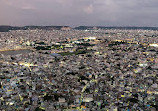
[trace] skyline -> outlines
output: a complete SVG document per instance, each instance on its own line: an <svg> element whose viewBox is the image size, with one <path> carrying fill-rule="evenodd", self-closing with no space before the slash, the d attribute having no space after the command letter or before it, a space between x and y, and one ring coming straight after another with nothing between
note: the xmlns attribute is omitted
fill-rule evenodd
<svg viewBox="0 0 158 111"><path fill-rule="evenodd" d="M44 0L46 1L40 0L1 0L0 3L0 25L25 26L28 25L49 26L52 25L62 25L75 27L78 26L136 26L141 27L145 26L150 27L158 27L158 1L154 0L138 0L140 1L134 0L125 0L127 1L119 0L65 0Z"/></svg>

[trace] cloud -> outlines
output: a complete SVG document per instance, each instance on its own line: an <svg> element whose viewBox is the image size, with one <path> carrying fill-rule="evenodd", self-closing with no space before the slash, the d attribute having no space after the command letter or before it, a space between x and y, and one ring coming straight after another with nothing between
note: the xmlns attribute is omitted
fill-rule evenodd
<svg viewBox="0 0 158 111"><path fill-rule="evenodd" d="M127 26L129 25L134 26L158 26L158 1L156 0L122 0L0 0L0 24L11 25L74 25L72 26L81 25L104 25L104 26L108 25L113 26L113 25L118 26L116 25Z"/></svg>
<svg viewBox="0 0 158 111"><path fill-rule="evenodd" d="M84 11L89 14L92 14L93 12L93 5L92 4L88 5L88 6L84 8Z"/></svg>
<svg viewBox="0 0 158 111"><path fill-rule="evenodd" d="M9 7L13 9L17 8L18 9L31 9L35 8L32 3L27 1L28 0L4 0L0 1L2 5L6 6L4 7Z"/></svg>

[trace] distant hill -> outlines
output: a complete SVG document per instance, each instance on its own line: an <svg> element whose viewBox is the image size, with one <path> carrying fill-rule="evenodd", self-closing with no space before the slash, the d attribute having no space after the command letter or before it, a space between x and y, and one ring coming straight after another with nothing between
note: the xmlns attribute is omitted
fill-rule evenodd
<svg viewBox="0 0 158 111"><path fill-rule="evenodd" d="M17 30L22 29L20 27L16 27L8 26L0 26L0 32L8 32L10 30Z"/></svg>
<svg viewBox="0 0 158 111"><path fill-rule="evenodd" d="M13 26L0 26L0 32L8 32L10 30L25 30L32 29L30 30L36 29L40 29L49 30L53 29L58 30L69 30L72 28L68 26L25 26L21 27ZM80 27L76 27L72 29L81 30L88 30L103 29L117 29L132 30L139 30L137 29L146 30L158 30L158 27L110 27L96 26L78 26Z"/></svg>
<svg viewBox="0 0 158 111"><path fill-rule="evenodd" d="M28 29L43 29L47 30L52 29L60 30L64 27L70 27L68 26L24 26Z"/></svg>
<svg viewBox="0 0 158 111"><path fill-rule="evenodd" d="M76 27L73 29L82 30L88 30L101 29L118 29L131 30L139 30L137 29L146 30L158 30L158 27L110 27L96 26L78 26L80 27Z"/></svg>
<svg viewBox="0 0 158 111"><path fill-rule="evenodd" d="M10 30L25 30L32 29L30 30L35 29L43 29L47 30L54 29L59 30L63 28L63 27L66 28L71 28L68 26L26 26L22 27L10 26L0 26L0 32L8 32Z"/></svg>

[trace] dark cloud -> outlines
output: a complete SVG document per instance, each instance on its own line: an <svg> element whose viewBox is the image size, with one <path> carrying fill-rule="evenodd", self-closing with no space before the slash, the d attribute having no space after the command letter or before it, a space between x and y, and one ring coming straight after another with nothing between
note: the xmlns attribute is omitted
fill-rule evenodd
<svg viewBox="0 0 158 111"><path fill-rule="evenodd" d="M100 25L104 26L108 25L113 26L158 26L158 1L156 0L1 0L0 3L0 24L3 25L69 25L73 26L82 25Z"/></svg>

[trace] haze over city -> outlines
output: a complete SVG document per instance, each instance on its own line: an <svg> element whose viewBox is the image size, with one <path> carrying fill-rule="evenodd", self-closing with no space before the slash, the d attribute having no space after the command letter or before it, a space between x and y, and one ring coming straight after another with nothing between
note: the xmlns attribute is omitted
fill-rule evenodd
<svg viewBox="0 0 158 111"><path fill-rule="evenodd" d="M78 26L82 25L95 26L149 26L154 27L158 26L158 1L156 0L101 0L1 0L0 3L0 25L11 25L15 26L34 25L59 25Z"/></svg>

